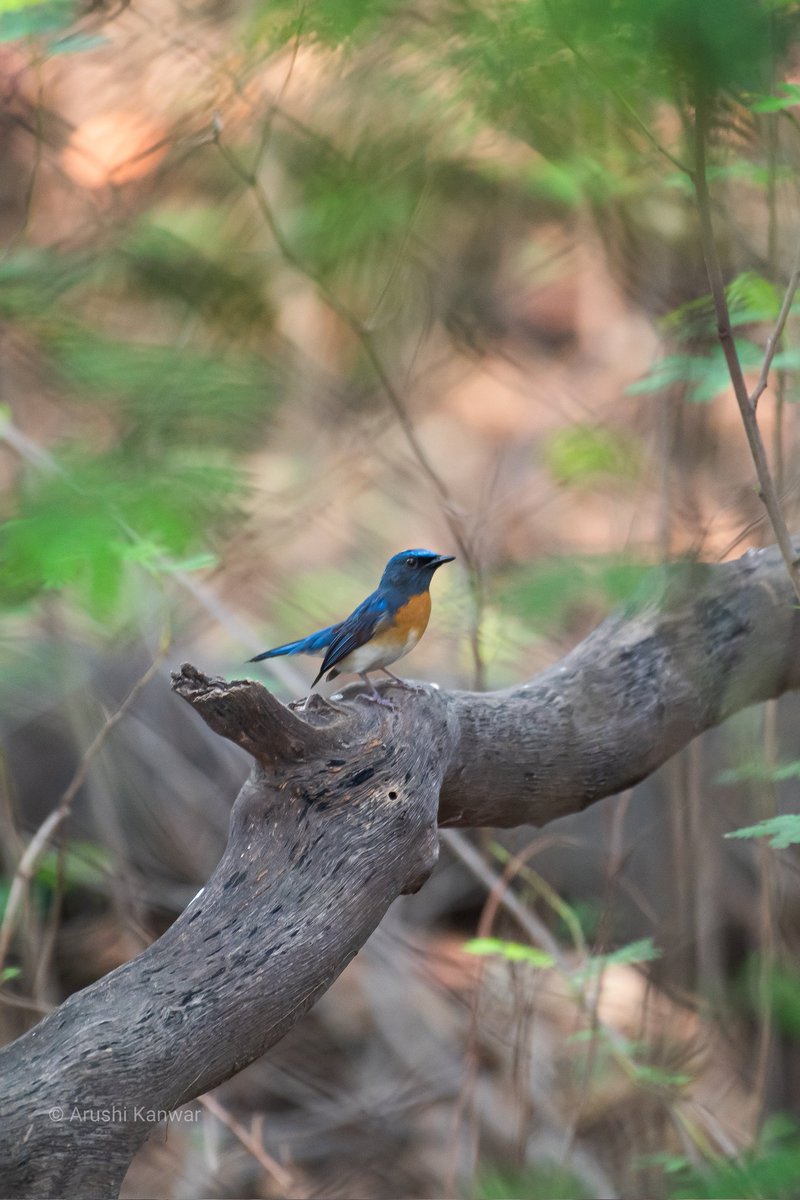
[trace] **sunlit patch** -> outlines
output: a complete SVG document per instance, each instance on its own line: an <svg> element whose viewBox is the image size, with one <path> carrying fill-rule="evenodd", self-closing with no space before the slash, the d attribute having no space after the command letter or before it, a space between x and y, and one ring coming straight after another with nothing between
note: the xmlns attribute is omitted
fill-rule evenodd
<svg viewBox="0 0 800 1200"><path fill-rule="evenodd" d="M61 156L62 165L75 182L87 188L98 188L109 185L118 185L140 179L152 172L163 159L167 151L166 128L153 120L124 110L118 110L90 117L75 128Z"/></svg>

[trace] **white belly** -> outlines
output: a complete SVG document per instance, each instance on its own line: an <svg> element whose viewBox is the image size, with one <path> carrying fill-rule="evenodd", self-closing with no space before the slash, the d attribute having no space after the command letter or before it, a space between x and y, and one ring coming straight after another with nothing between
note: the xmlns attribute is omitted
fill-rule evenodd
<svg viewBox="0 0 800 1200"><path fill-rule="evenodd" d="M359 673L372 671L388 666L411 651L418 642L420 634L412 632L408 634L404 642L397 642L377 639L353 651L336 664L336 670L342 673Z"/></svg>

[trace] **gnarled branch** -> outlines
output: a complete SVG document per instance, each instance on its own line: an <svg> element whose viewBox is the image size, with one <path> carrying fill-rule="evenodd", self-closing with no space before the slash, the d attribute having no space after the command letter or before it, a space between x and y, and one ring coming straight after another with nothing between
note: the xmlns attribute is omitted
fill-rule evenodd
<svg viewBox="0 0 800 1200"><path fill-rule="evenodd" d="M334 707L317 702L301 715L285 707L256 682L209 679L187 665L174 678L174 688L214 730L247 749L255 766L233 807L228 846L209 882L167 932L140 956L70 999L0 1054L4 1091L0 1154L0 1192L20 1196L108 1196L118 1188L132 1156L151 1130L147 1110L171 1109L218 1085L277 1042L353 957L398 895L421 886L437 859L436 825L540 824L619 791L647 775L693 737L739 709L800 685L800 630L792 587L774 548L721 566L686 565L672 570L660 598L610 618L561 662L520 687L496 693L394 692L395 710L354 702Z"/></svg>

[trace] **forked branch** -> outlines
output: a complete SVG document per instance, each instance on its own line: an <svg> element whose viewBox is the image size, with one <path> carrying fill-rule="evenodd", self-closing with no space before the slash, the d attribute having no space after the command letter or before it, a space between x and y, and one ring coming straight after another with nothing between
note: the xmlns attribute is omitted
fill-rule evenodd
<svg viewBox="0 0 800 1200"><path fill-rule="evenodd" d="M256 682L210 679L187 665L174 677L174 687L214 731L245 747L255 759L251 775L234 804L228 845L213 876L168 931L144 953L70 999L0 1054L4 1091L0 1151L0 1192L20 1197L61 1196L106 1197L117 1192L133 1154L153 1130L146 1113L177 1107L217 1086L277 1043L356 954L396 896L421 886L437 860L436 825L540 824L630 786L699 734L739 709L800 685L800 625L795 597L778 551L771 548L718 567L689 563L672 571L659 595L609 619L562 661L526 684L498 693L396 692L393 711L358 699L356 688L336 707L317 702L301 717L283 706ZM117 1119L105 1123L95 1114L113 1110Z"/></svg>

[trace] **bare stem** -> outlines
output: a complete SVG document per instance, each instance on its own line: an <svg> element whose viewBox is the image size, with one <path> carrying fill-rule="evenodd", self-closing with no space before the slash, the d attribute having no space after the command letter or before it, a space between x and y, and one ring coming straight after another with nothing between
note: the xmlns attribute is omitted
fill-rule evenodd
<svg viewBox="0 0 800 1200"><path fill-rule="evenodd" d="M92 762L101 749L108 736L129 709L140 692L154 676L168 649L168 641L164 638L151 664L134 685L115 711L106 720L85 751L70 783L62 795L57 806L39 827L28 844L19 862L9 890L9 894L0 929L0 968L4 963L15 927L17 912L21 904L27 887L35 872L38 862L55 833L70 814L73 801L85 780Z"/></svg>
<svg viewBox="0 0 800 1200"><path fill-rule="evenodd" d="M781 340L783 333L800 280L800 245L796 253L793 269L783 299L780 311L773 331L768 338L765 355L756 385L749 397L751 405L755 413L758 401L766 388L773 359Z"/></svg>
<svg viewBox="0 0 800 1200"><path fill-rule="evenodd" d="M474 680L476 688L483 688L485 673L480 644L480 632L484 603L482 576L478 555L459 518L447 487L431 462L418 436L403 400L375 346L371 331L362 319L337 295L317 272L297 254L286 237L276 217L268 196L255 171L249 170L222 140L219 128L213 128L213 140L226 162L252 193L260 213L282 256L289 265L312 282L333 312L343 320L357 337L375 376L395 416L415 460L441 501L442 513L465 565L474 611L474 627L470 641L474 665Z"/></svg>
<svg viewBox="0 0 800 1200"><path fill-rule="evenodd" d="M759 1130L764 1120L770 1070L775 1050L772 990L776 964L778 943L776 923L776 871L775 852L767 839L760 839L757 851L759 873L758 919L759 935L759 954L757 987L760 1024L757 1037L756 1056L752 1087L755 1119ZM775 817L777 810L777 798L773 779L778 757L777 734L777 704L773 699L765 704L763 738L764 777L756 791L760 819Z"/></svg>
<svg viewBox="0 0 800 1200"><path fill-rule="evenodd" d="M290 1196L295 1200L304 1200L308 1193L301 1188L294 1176L280 1165L264 1148L260 1138L255 1133L248 1130L210 1093L199 1097L199 1103L211 1114L231 1131L241 1144L258 1162L270 1176L285 1195Z"/></svg>
<svg viewBox="0 0 800 1200"><path fill-rule="evenodd" d="M721 265L713 227L707 176L706 145L709 127L709 98L699 92L696 106L694 148L694 171L692 176L699 213L703 251L717 323L718 332L757 475L760 493L796 595L800 601L800 576L788 529L782 513L756 416L755 400L760 393L757 386L752 398L749 393L734 340ZM773 334L769 341L761 374L765 382L777 342L782 332L800 274L800 262L794 272Z"/></svg>

